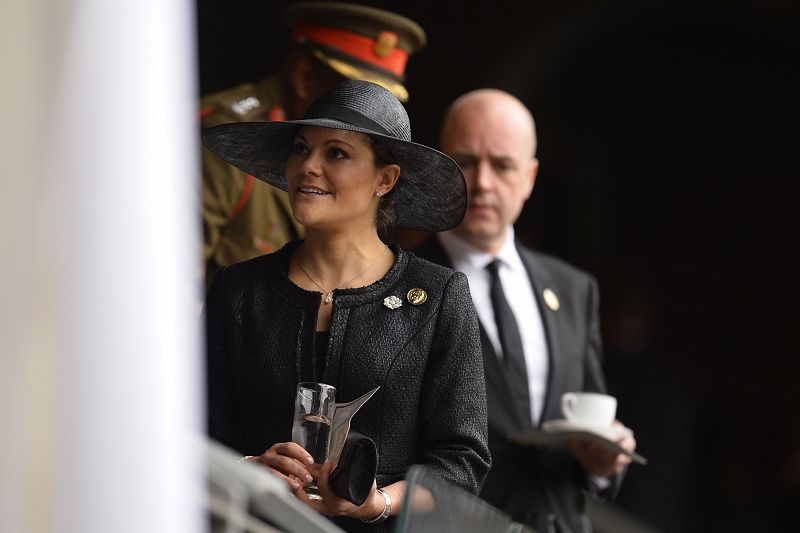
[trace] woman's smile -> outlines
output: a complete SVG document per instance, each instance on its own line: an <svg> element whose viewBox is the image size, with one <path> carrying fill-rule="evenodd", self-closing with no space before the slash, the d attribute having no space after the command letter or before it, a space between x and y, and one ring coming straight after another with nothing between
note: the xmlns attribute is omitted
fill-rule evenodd
<svg viewBox="0 0 800 533"><path fill-rule="evenodd" d="M318 197L330 195L331 193L329 192L314 186L299 186L298 190L301 194L313 197Z"/></svg>
<svg viewBox="0 0 800 533"><path fill-rule="evenodd" d="M286 175L288 180L291 206L296 220L305 226L314 228L335 227L340 230L343 224L354 224L364 226L374 223L377 204L376 192L381 186L382 172L375 164L374 156L367 137L359 133L327 128L306 126L296 134L292 151L286 166Z"/></svg>

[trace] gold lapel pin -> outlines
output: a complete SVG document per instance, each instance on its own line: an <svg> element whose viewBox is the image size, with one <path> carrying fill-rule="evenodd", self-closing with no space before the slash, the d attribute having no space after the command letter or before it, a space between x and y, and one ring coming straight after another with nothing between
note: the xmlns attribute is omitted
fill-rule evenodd
<svg viewBox="0 0 800 533"><path fill-rule="evenodd" d="M558 311L560 307L560 302L558 298L554 292L550 288L546 288L543 292L543 297L544 301L549 308L553 311Z"/></svg>
<svg viewBox="0 0 800 533"><path fill-rule="evenodd" d="M413 288L408 291L407 296L408 301L413 305L420 305L424 303L427 299L427 295L426 291L420 288Z"/></svg>

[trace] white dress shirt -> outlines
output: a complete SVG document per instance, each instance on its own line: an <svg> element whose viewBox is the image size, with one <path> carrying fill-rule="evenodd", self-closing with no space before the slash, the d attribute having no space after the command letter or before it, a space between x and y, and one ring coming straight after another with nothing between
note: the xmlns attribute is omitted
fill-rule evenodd
<svg viewBox="0 0 800 533"><path fill-rule="evenodd" d="M467 276L473 301L480 321L498 357L502 359L503 355L490 295L490 274L485 267L496 258L499 263L498 272L505 296L518 324L523 346L528 382L533 427L538 427L544 403L549 367L547 343L541 316L530 278L515 245L513 227L508 226L506 241L495 256L482 252L453 232L443 232L438 235L443 248L452 261L453 267Z"/></svg>

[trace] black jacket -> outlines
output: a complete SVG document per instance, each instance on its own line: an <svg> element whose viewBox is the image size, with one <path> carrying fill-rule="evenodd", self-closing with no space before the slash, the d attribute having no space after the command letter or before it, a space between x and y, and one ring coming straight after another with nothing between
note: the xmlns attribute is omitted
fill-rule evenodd
<svg viewBox="0 0 800 533"><path fill-rule="evenodd" d="M489 415L489 443L492 456L492 468L481 492L481 497L510 515L513 519L532 526L542 533L556 531L560 533L581 532L589 529L584 513L584 491L588 489L586 472L569 452L563 449L551 449L520 446L508 441L507 436L512 432L532 429L530 421L525 419L509 396L507 383L491 343L481 327L481 334L486 380ZM594 277L550 256L532 251L517 243L517 249L530 277L536 303L540 311L547 341L549 358L549 373L541 421L563 418L560 413L560 397L565 391L606 391L601 365L602 350L599 320L599 292ZM422 257L447 266L452 264L436 238L432 238L414 252ZM559 299L559 307L552 310L541 297L545 289L553 291ZM611 493L617 487L614 479Z"/></svg>
<svg viewBox="0 0 800 533"><path fill-rule="evenodd" d="M412 464L422 464L432 469L439 477L477 494L489 468L486 401L478 323L465 276L392 247L397 259L382 280L362 288L335 290L327 355L322 365L321 381L337 386L337 402L351 401L377 386L382 387L353 418L352 428L374 439L379 451L377 483L381 487L401 479ZM313 354L320 293L307 291L293 284L287 277L290 256L300 243L293 242L274 253L219 270L207 296L207 327L209 427L211 437L247 455L259 455L276 442L290 441L296 384L301 380L301 367ZM422 288L428 297L422 305L411 305L406 296L411 288ZM392 311L383 301L392 294L402 300L402 305ZM357 521L340 524L349 529L363 528Z"/></svg>

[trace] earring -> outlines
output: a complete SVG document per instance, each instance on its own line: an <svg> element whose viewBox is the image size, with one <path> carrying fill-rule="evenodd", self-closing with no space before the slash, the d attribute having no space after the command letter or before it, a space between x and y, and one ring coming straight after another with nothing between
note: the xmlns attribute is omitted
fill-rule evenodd
<svg viewBox="0 0 800 533"><path fill-rule="evenodd" d="M375 195L379 197L383 194L382 193L381 191L376 191Z"/></svg>

